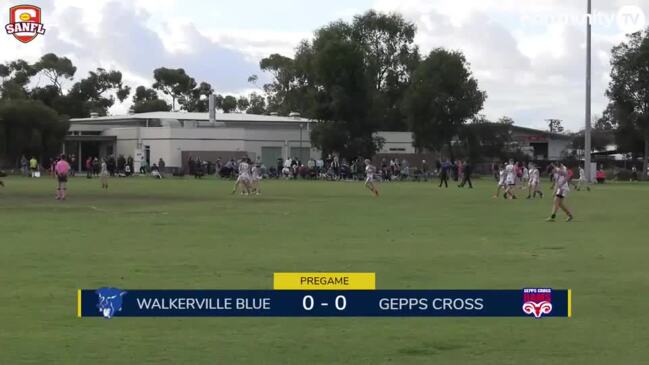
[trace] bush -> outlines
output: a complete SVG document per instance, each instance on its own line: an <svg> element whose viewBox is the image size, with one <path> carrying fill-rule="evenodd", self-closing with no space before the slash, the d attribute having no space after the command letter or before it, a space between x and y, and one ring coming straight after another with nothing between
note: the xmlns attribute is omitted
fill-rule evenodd
<svg viewBox="0 0 649 365"><path fill-rule="evenodd" d="M632 174L632 170L628 169L615 169L613 170L608 170L604 171L606 172L607 179L619 181L629 181L631 178ZM640 178L639 173L638 171L638 178Z"/></svg>

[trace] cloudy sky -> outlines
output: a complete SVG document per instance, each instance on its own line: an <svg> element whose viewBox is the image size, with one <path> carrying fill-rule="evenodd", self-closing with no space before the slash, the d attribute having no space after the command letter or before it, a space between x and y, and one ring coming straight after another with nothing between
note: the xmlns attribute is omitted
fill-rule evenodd
<svg viewBox="0 0 649 365"><path fill-rule="evenodd" d="M220 93L246 93L255 87L247 82L248 75L259 74L261 80L268 77L261 74L258 65L260 58L275 52L290 56L300 40L310 38L315 29L337 19L348 19L369 9L400 13L418 26L416 42L424 53L441 46L463 51L488 98L483 113L493 120L508 114L520 125L546 128L545 118L560 118L570 130L578 130L584 121L585 31L585 0L247 0L234 1L212 0L40 0L2 1L0 14L7 14L10 6L27 3L42 7L46 34L27 44L22 44L9 35L0 36L0 62L21 58L34 61L47 52L68 56L78 67L78 77L97 67L120 69L129 85L152 84L152 69L162 66L183 68L198 81L208 81ZM593 0L593 114L601 113L607 102L604 94L608 81L610 48L624 39L624 34L638 29L649 17L649 0ZM118 114L129 109L128 103L112 107L111 113Z"/></svg>

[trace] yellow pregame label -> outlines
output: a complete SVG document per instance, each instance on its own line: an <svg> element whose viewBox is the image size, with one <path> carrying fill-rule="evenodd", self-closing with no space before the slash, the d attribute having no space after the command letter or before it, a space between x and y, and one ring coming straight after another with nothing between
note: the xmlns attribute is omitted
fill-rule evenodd
<svg viewBox="0 0 649 365"><path fill-rule="evenodd" d="M276 290L376 290L375 273L327 273L311 272L309 273L274 273L274 280L273 289Z"/></svg>

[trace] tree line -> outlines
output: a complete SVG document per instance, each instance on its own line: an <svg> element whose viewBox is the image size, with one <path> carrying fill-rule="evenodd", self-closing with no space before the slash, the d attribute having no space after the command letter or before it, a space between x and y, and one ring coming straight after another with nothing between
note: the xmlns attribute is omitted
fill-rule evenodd
<svg viewBox="0 0 649 365"><path fill-rule="evenodd" d="M336 21L316 30L312 39L300 42L292 58L273 53L259 62L260 70L272 76L270 81L248 96L216 95L216 106L220 111L287 115L292 111L318 121L310 136L312 144L326 154L335 152L345 157L373 156L384 142L374 136L376 131L411 131L416 149L442 152L452 158L454 154L477 160L482 156L499 157L515 152L508 149L513 121L506 117L493 124L480 114L487 96L480 88L463 53L438 47L423 56L414 42L417 28L397 13L386 14L369 11L348 21ZM208 96L215 92L209 83L197 81L182 69L161 67L153 70L153 84L139 86L132 90L122 82L122 73L117 70L96 69L74 83L76 68L68 58L47 53L33 64L18 59L0 66L0 155L10 159L21 153L47 153L57 150L67 129L68 117L88 117L92 112L103 116L118 99L121 103L131 95L133 113L176 110L208 112ZM612 51L611 83L607 94L611 102L604 115L596 124L596 130L614 132L617 145L647 156L649 144L649 35L645 31L632 34ZM549 120L550 130L563 131L558 120ZM256 87L260 78L252 74L247 80ZM69 88L63 87L63 82L73 82Z"/></svg>

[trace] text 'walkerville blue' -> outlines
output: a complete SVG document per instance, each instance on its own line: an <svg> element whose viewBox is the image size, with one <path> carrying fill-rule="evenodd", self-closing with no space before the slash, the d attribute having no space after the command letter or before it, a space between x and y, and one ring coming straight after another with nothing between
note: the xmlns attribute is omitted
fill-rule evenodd
<svg viewBox="0 0 649 365"><path fill-rule="evenodd" d="M432 316L451 317L571 317L571 291L566 289L532 288L517 290L363 290L347 291L293 290L128 290L113 288L78 290L77 316L82 317L229 317L247 317L260 316L283 317L377 317L385 316L422 317Z"/></svg>

